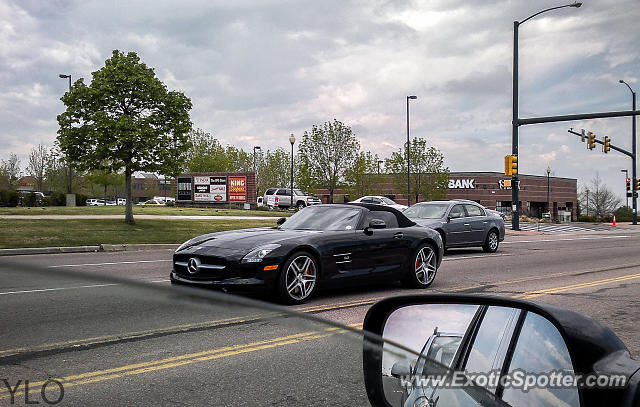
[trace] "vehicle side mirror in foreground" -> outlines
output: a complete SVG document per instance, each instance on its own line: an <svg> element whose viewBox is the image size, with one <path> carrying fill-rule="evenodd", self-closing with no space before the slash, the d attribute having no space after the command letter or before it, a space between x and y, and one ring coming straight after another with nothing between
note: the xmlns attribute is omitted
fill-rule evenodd
<svg viewBox="0 0 640 407"><path fill-rule="evenodd" d="M368 226L365 228L364 232L369 235L373 233L373 229L382 229L386 228L386 222L380 219L371 219Z"/></svg>
<svg viewBox="0 0 640 407"><path fill-rule="evenodd" d="M284 217L280 217L282 218L278 218L277 222L276 222L278 226L279 226L286 222L286 218Z"/></svg>
<svg viewBox="0 0 640 407"><path fill-rule="evenodd" d="M612 331L589 317L564 309L525 301L494 297L450 294L436 294L387 298L372 306L365 317L363 330L382 337L383 341L366 336L364 346L364 374L367 393L372 406L446 406L453 405L476 406L599 406L603 405L636 406L640 401L640 362L632 359L626 347Z"/></svg>

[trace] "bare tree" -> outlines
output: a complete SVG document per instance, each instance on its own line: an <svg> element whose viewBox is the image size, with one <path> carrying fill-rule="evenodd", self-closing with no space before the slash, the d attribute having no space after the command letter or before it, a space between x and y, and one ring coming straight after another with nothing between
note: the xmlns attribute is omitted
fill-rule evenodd
<svg viewBox="0 0 640 407"><path fill-rule="evenodd" d="M596 175L588 186L583 186L581 189L578 197L581 207L588 209L588 213L599 219L605 216L613 214L616 209L620 206L622 200L613 193L604 183L597 172Z"/></svg>
<svg viewBox="0 0 640 407"><path fill-rule="evenodd" d="M43 185L45 179L46 171L49 165L50 154L49 150L46 146L39 144L38 146L33 148L30 154L27 169L28 174L35 178L37 183L38 191L42 191Z"/></svg>
<svg viewBox="0 0 640 407"><path fill-rule="evenodd" d="M20 163L18 158L16 154L11 153L8 160L4 160L4 159L0 161L0 173L6 180L9 186L14 186L21 174L20 169Z"/></svg>

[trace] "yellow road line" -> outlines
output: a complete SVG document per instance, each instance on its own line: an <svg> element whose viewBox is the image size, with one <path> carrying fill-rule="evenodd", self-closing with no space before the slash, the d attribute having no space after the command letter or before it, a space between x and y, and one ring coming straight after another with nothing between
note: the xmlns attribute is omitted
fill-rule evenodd
<svg viewBox="0 0 640 407"><path fill-rule="evenodd" d="M559 287L545 289L527 292L514 296L516 298L529 299L538 297L549 294L553 294L563 292L592 287L607 284L630 280L640 278L640 272L639 274L635 274L600 280L576 284Z"/></svg>

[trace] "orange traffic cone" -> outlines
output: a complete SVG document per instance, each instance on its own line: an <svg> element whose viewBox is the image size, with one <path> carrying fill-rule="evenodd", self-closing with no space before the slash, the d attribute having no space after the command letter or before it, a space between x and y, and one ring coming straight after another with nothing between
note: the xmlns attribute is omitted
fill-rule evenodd
<svg viewBox="0 0 640 407"><path fill-rule="evenodd" d="M616 219L614 214L613 220L612 227L616 227Z"/></svg>

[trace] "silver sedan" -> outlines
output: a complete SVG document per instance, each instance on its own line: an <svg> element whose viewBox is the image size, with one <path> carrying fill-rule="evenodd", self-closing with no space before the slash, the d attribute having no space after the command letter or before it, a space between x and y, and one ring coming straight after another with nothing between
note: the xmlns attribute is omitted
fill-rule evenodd
<svg viewBox="0 0 640 407"><path fill-rule="evenodd" d="M482 247L484 251L492 253L497 251L500 242L504 240L505 233L504 220L500 217L490 214L486 208L472 201L451 200L453 201L433 201L414 204L403 212L405 216L420 225L434 229L440 233L444 243L445 249L461 247Z"/></svg>

